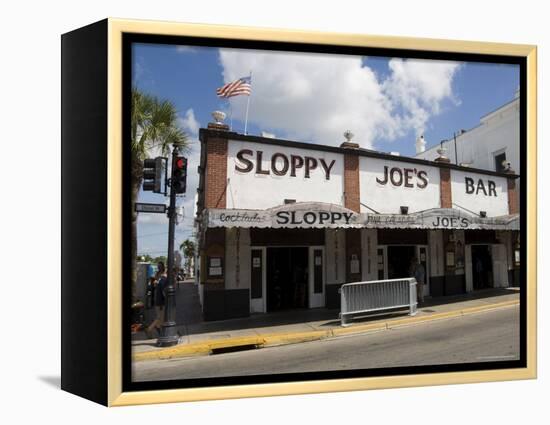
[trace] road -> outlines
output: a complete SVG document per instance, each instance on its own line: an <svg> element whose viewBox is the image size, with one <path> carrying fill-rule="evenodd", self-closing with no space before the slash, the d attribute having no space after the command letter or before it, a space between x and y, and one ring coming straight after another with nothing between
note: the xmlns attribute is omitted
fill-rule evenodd
<svg viewBox="0 0 550 425"><path fill-rule="evenodd" d="M276 347L198 357L136 362L133 371L135 381L159 380L301 372L441 364L509 360L519 359L519 307L515 306L487 312L377 332Z"/></svg>

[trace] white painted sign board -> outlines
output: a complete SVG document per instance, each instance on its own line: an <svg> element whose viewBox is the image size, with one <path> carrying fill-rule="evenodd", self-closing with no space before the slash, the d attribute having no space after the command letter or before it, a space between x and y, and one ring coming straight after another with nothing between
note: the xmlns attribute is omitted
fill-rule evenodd
<svg viewBox="0 0 550 425"><path fill-rule="evenodd" d="M361 212L372 212L368 207L382 214L399 214L401 206L407 206L409 213L440 207L440 173L439 168L412 163L367 157L361 157L359 162L360 168L359 174L360 182L360 198L362 203Z"/></svg>
<svg viewBox="0 0 550 425"><path fill-rule="evenodd" d="M343 186L344 158L342 154L277 145L263 144L244 141L228 140L227 178L229 179L226 198L227 208L265 209L284 204L285 199L291 199L297 202L322 202L342 205L343 199Z"/></svg>

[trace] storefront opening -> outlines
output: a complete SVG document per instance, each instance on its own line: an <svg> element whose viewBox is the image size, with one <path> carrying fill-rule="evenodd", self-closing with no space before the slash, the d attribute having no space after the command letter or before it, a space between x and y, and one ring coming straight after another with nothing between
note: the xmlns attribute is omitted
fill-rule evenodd
<svg viewBox="0 0 550 425"><path fill-rule="evenodd" d="M286 247L282 248L267 248L267 310L272 311L296 308L307 308L308 304L308 247Z"/></svg>
<svg viewBox="0 0 550 425"><path fill-rule="evenodd" d="M416 255L416 246L402 245L398 246L387 246L388 254L388 279L408 278L413 277L411 273L411 264Z"/></svg>
<svg viewBox="0 0 550 425"><path fill-rule="evenodd" d="M474 290L494 287L493 276L493 267L490 245L472 245L471 249L472 255L473 283L473 288Z"/></svg>

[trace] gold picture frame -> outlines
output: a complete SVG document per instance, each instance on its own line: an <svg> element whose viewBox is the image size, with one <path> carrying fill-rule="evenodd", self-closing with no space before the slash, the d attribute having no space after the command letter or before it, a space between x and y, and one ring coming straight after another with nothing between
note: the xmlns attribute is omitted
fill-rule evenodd
<svg viewBox="0 0 550 425"><path fill-rule="evenodd" d="M107 131L106 140L106 259L105 272L107 277L105 302L106 318L106 383L104 405L113 406L284 395L467 383L529 379L536 378L536 324L537 236L536 163L537 51L535 46L526 45L349 34L283 30L275 29L115 19L108 18L100 31L106 30ZM525 59L526 63L526 102L527 110L526 115L527 165L525 176L528 194L526 208L527 263L526 308L526 367L514 369L475 370L407 375L270 383L177 389L162 389L147 391L123 391L123 267L123 197L122 190L124 182L121 165L123 161L123 39L123 34L138 34L174 37L200 37L238 40L298 43L333 46L349 46L420 51L512 56ZM66 384L67 390L79 393Z"/></svg>

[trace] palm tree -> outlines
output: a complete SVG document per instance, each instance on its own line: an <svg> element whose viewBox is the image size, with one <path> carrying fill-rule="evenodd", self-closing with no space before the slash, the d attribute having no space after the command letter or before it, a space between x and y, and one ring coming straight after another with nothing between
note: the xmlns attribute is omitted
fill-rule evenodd
<svg viewBox="0 0 550 425"><path fill-rule="evenodd" d="M133 206L137 199L143 179L143 162L153 149L160 150L161 155L168 156L171 145L176 144L184 151L188 146L188 140L187 136L177 123L177 112L175 106L169 100L160 100L156 97L142 92L134 87L131 96L131 200L132 204L131 241L131 258L136 258L137 252L137 214ZM138 277L136 267L132 264L131 276L133 288Z"/></svg>
<svg viewBox="0 0 550 425"><path fill-rule="evenodd" d="M185 260L186 270L186 274L188 275L190 274L191 260L195 255L195 242L191 240L187 239L181 243L180 246L180 250L183 252Z"/></svg>

